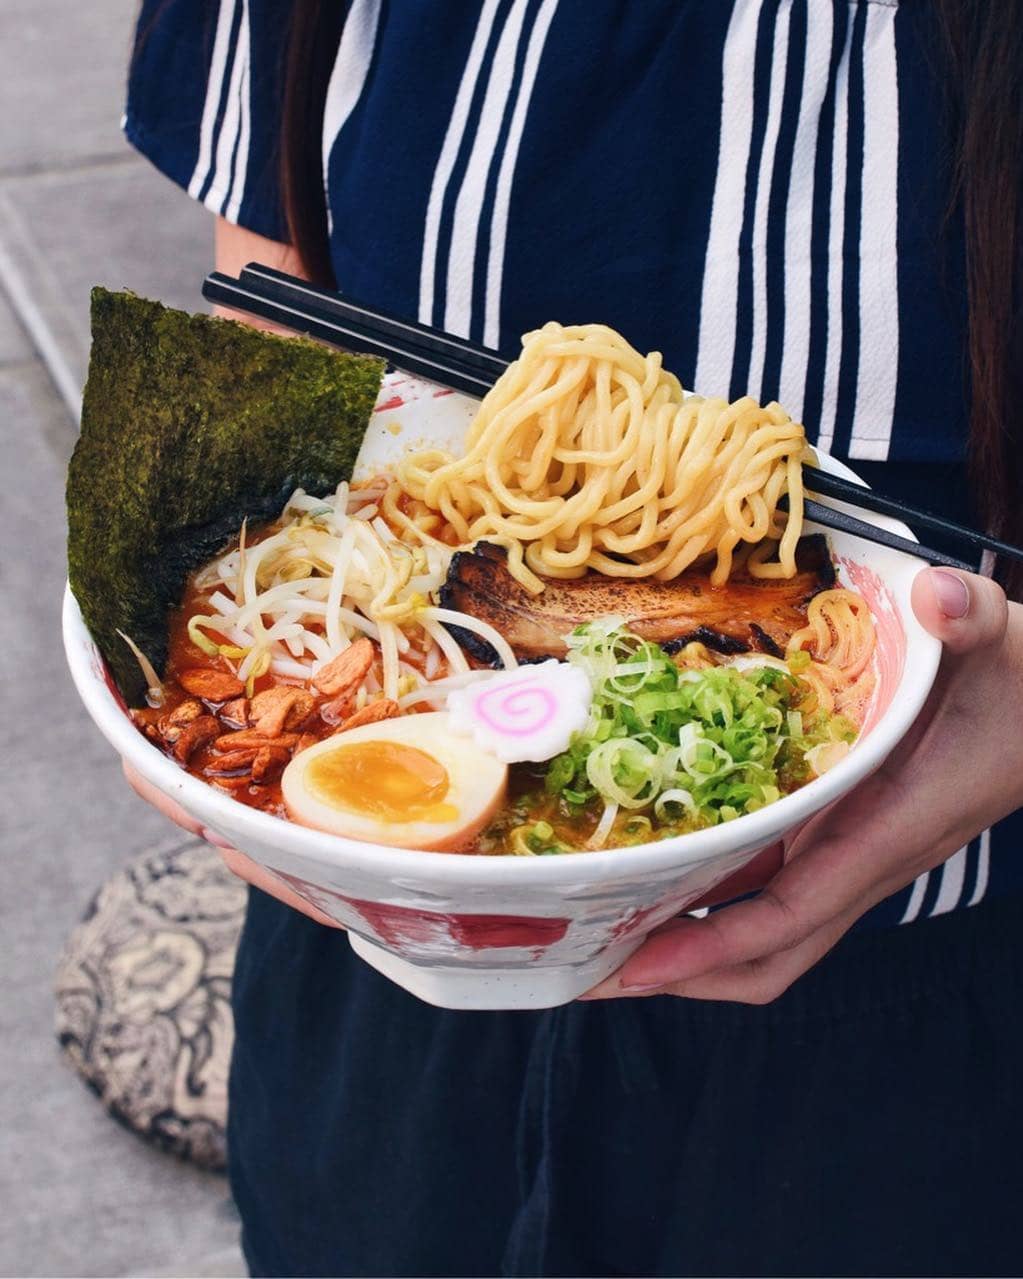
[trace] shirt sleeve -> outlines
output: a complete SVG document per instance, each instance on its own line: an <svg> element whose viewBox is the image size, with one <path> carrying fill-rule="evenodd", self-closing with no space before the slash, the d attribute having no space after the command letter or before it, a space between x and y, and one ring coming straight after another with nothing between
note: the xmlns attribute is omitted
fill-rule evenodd
<svg viewBox="0 0 1023 1279"><path fill-rule="evenodd" d="M290 7L286 0L143 0L129 75L124 131L128 141L163 173L211 211L258 234L281 242L288 239L278 176L284 65Z"/></svg>

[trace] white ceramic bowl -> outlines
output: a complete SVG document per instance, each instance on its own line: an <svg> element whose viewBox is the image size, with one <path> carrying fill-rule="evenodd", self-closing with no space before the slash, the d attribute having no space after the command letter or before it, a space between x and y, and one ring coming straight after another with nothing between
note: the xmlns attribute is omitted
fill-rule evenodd
<svg viewBox="0 0 1023 1279"><path fill-rule="evenodd" d="M64 641L72 678L90 715L117 752L157 788L345 927L355 952L417 997L439 1006L463 1009L541 1008L569 1002L619 967L647 935L876 770L916 718L935 678L941 647L917 622L910 606L910 586L923 561L831 532L841 577L866 596L878 625L878 685L863 731L850 754L823 777L762 810L714 828L635 848L538 858L472 856L384 848L308 829L251 809L187 773L142 735L130 720L68 589L63 610ZM357 476L393 461L404 448L431 443L458 449L476 402L397 375L388 379L360 457ZM865 517L911 538L905 526L882 517ZM825 468L855 480L848 468L823 456Z"/></svg>

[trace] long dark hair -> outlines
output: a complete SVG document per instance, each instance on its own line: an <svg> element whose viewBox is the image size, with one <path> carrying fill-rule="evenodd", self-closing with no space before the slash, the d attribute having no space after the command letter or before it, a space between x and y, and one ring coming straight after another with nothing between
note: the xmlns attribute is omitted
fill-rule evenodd
<svg viewBox="0 0 1023 1279"><path fill-rule="evenodd" d="M968 370L970 381L970 467L977 504L991 532L1017 544L1023 544L1023 0L934 0L945 61L951 130L954 141L948 216L961 216L965 233L968 313ZM1002 562L998 575L1016 599L1023 598L1023 567Z"/></svg>
<svg viewBox="0 0 1023 1279"><path fill-rule="evenodd" d="M969 464L979 513L992 533L1019 544L1023 543L1023 0L931 0L939 38L939 74L947 89L950 139L949 223L960 220L965 233L968 304L968 377L970 394ZM310 276L318 282L333 285L319 145L326 88L346 6L326 0L295 0L287 58L281 159L285 212L290 235ZM998 576L1016 598L1023 598L1023 565L999 563Z"/></svg>
<svg viewBox="0 0 1023 1279"><path fill-rule="evenodd" d="M289 238L299 253L305 272L315 283L335 287L329 250L328 226L321 153L321 143L326 93L348 5L326 0L293 0L291 25L286 51L280 157L280 184Z"/></svg>

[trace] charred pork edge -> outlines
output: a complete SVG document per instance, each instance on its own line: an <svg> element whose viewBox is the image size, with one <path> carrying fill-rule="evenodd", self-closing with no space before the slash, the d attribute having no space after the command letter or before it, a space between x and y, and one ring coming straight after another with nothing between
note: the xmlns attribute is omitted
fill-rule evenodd
<svg viewBox="0 0 1023 1279"><path fill-rule="evenodd" d="M723 655L737 655L754 650L779 658L783 657L783 651L771 635L756 623L750 623L752 644L726 635L708 626L701 626L686 634L663 642L660 646L668 655L675 655L691 642L698 642ZM456 612L463 612L455 598L460 564L467 558L507 565L506 548L481 540L472 549L457 551L452 557L446 579L439 591L441 606ZM819 561L804 571L814 572L818 580L814 590L805 598L807 603L823 591L833 588L837 582L837 571L824 534L812 533L801 539L805 557ZM490 645L473 631L452 625L447 627L457 643L475 660L494 669L500 665L498 655ZM534 664L548 659L549 654L518 659L524 664Z"/></svg>
<svg viewBox="0 0 1023 1279"><path fill-rule="evenodd" d="M742 640L728 636L708 626L702 625L687 633L662 642L658 647L671 656L681 651L686 645L696 642L724 655L734 655L749 652L751 646Z"/></svg>
<svg viewBox="0 0 1023 1279"><path fill-rule="evenodd" d="M776 658L783 658L783 652L780 646L770 634L758 624L754 622L749 624L754 641L754 648L761 652Z"/></svg>
<svg viewBox="0 0 1023 1279"><path fill-rule="evenodd" d="M459 606L457 598L460 566L466 561L472 559L495 559L489 552L503 550L488 543L479 543L472 550L458 551L452 556L446 578L439 591L440 607L456 612L467 612ZM487 666L496 667L500 664L497 653L489 644L473 631L449 624L447 628L455 640L469 656Z"/></svg>

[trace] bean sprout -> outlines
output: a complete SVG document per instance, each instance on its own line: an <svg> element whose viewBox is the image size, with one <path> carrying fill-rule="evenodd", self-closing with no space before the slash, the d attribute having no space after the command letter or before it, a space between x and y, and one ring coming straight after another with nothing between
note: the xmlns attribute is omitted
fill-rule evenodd
<svg viewBox="0 0 1023 1279"><path fill-rule="evenodd" d="M477 633L493 647L506 667L517 665L512 650L488 624L432 605L431 601L446 579L452 550L438 542L409 547L382 498L390 482L383 476L375 483L352 493L344 482L333 493L321 498L296 489L269 534L253 540L243 526L239 544L199 572L195 586L207 593L200 612L190 619L189 630L197 642L233 659L237 675L250 686L263 673L308 681L363 634L380 646L380 665L363 680L357 695L358 704L379 693L408 705L444 697L431 688L442 685L448 672L459 677L469 672L468 661L446 626L455 624Z"/></svg>

